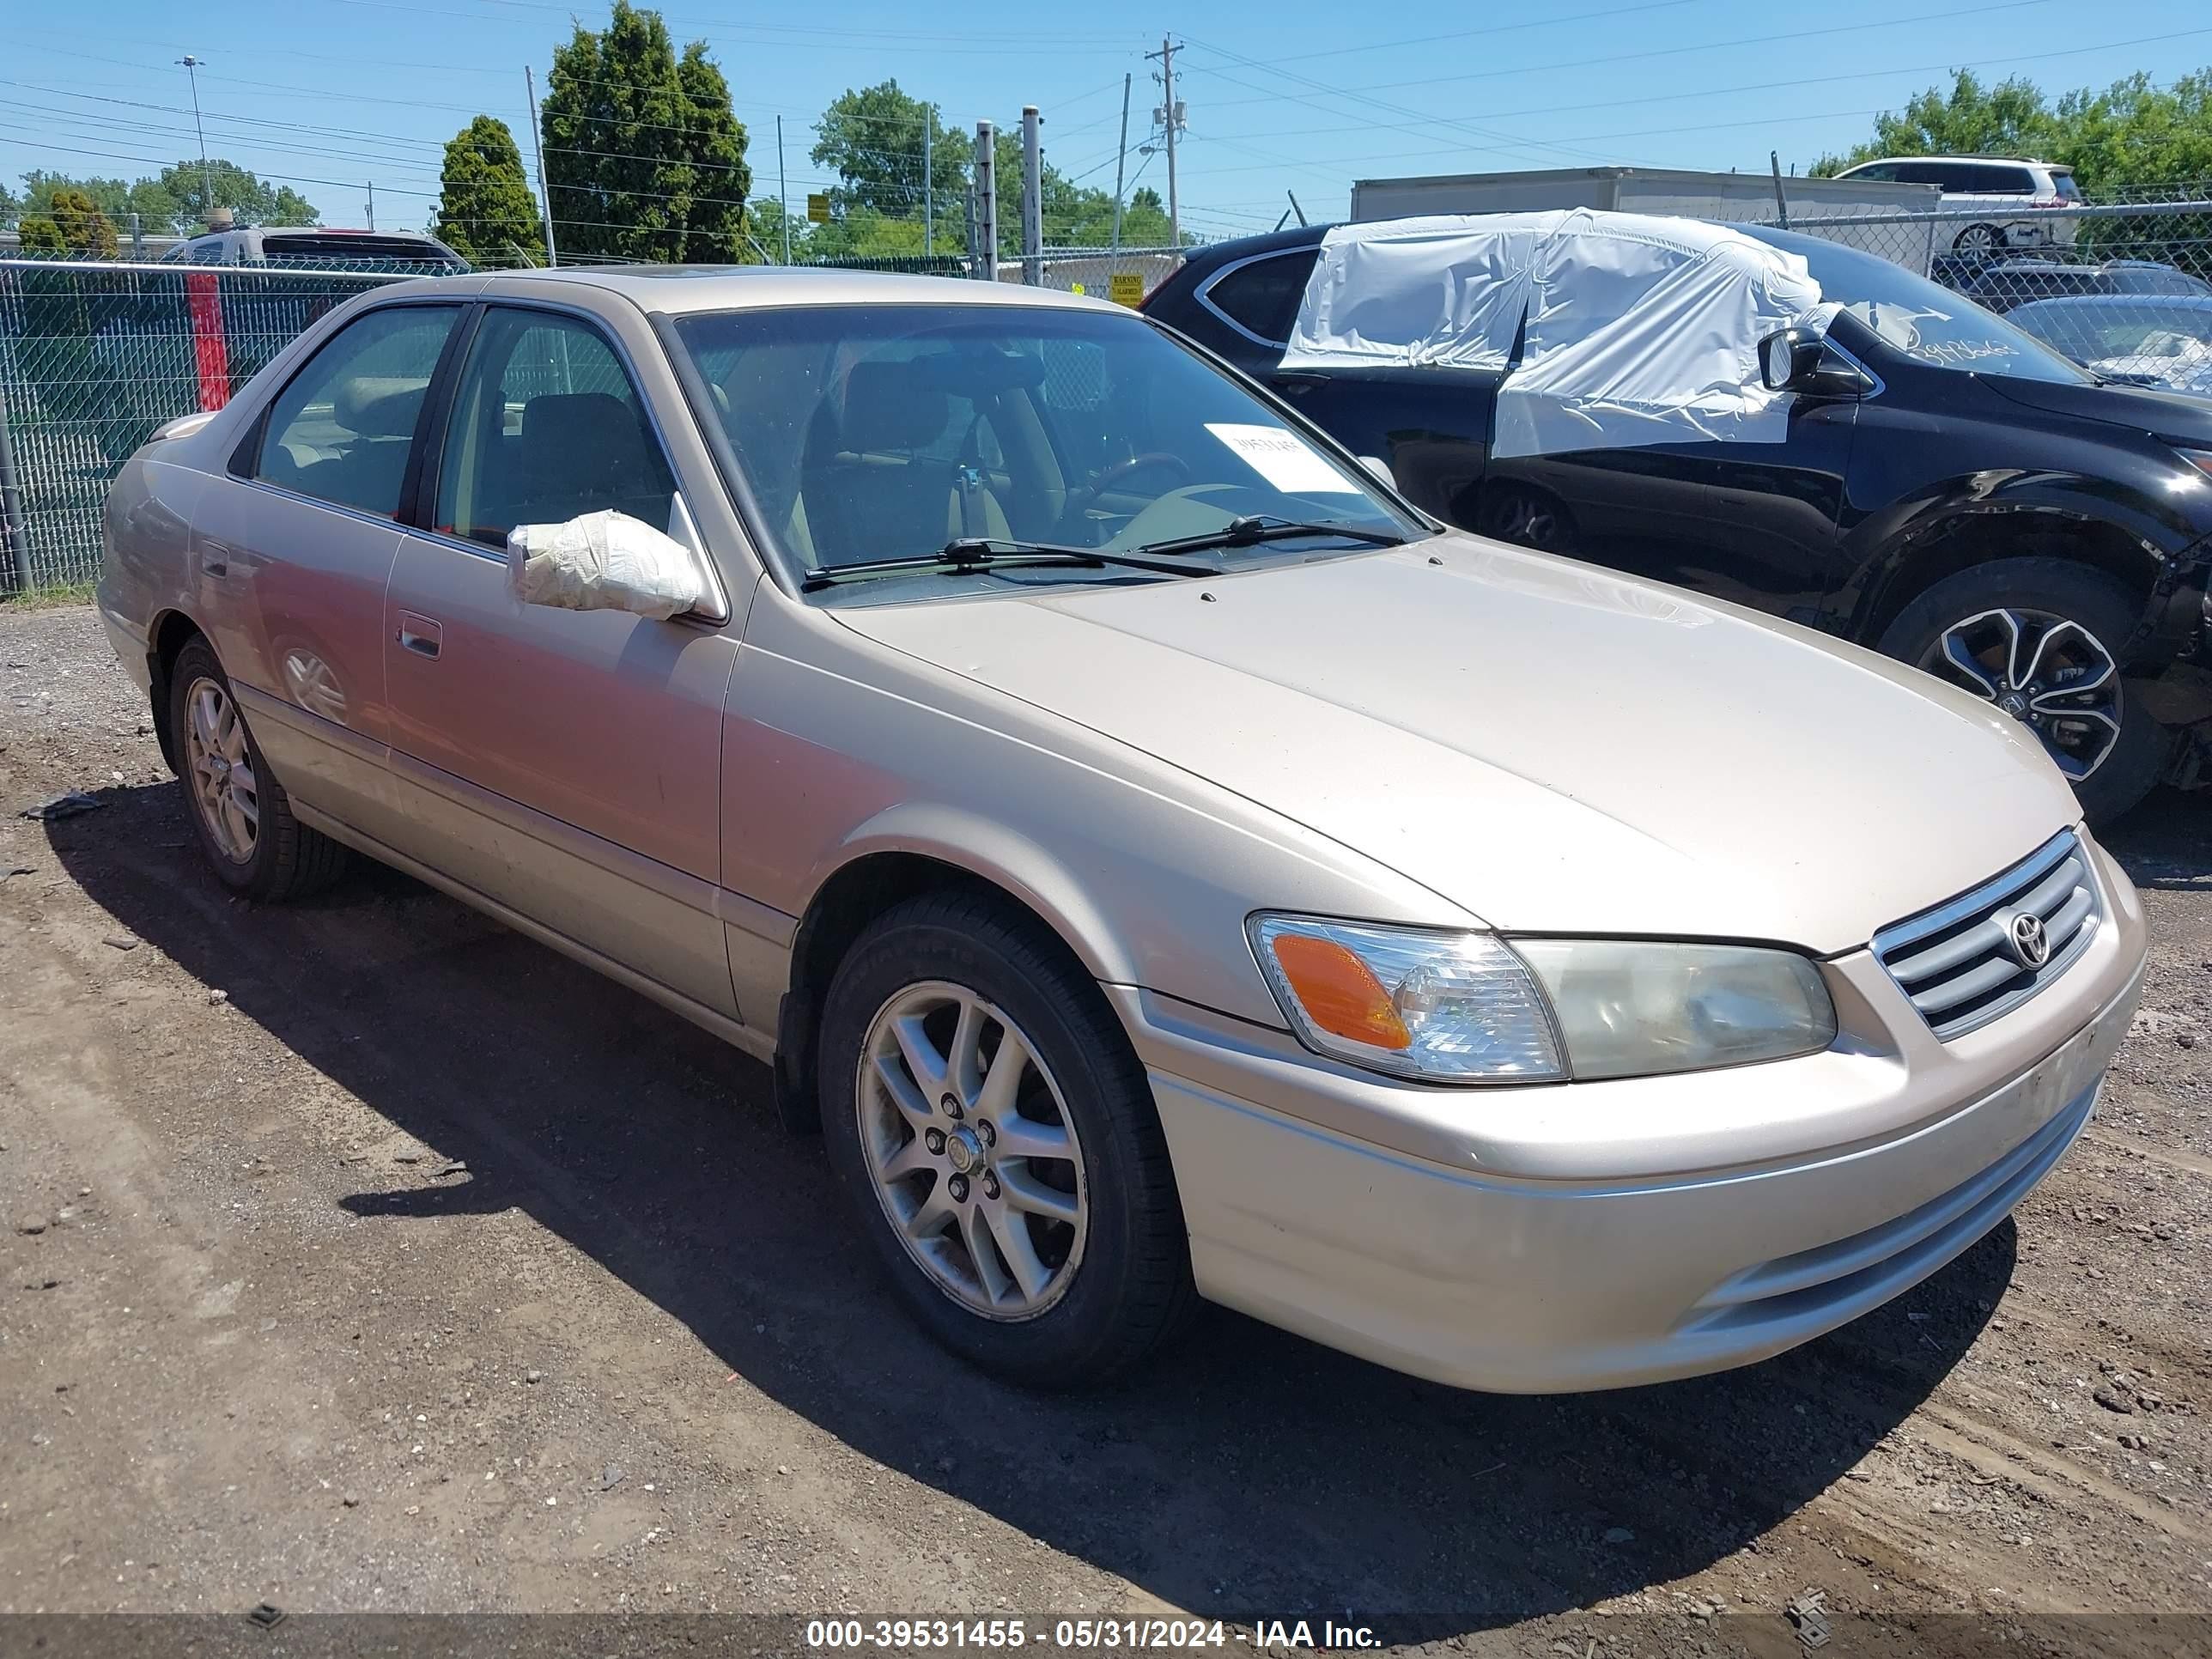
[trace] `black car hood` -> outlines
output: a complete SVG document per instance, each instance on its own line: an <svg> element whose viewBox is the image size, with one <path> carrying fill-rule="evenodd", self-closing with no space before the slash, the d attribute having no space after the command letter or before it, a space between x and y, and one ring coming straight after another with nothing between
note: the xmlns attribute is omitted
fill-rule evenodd
<svg viewBox="0 0 2212 1659"><path fill-rule="evenodd" d="M2053 414L2120 426L2192 447L2212 447L2212 401L2160 390L2113 384L2055 382L1997 375L1977 376L1986 387L2014 403Z"/></svg>

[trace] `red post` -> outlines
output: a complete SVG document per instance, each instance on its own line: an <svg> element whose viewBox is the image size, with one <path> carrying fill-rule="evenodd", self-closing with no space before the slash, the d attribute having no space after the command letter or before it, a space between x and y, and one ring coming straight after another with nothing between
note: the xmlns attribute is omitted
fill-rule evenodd
<svg viewBox="0 0 2212 1659"><path fill-rule="evenodd" d="M227 404L231 391L218 278L213 272L187 273L185 279L191 320L200 404L202 410L218 410Z"/></svg>

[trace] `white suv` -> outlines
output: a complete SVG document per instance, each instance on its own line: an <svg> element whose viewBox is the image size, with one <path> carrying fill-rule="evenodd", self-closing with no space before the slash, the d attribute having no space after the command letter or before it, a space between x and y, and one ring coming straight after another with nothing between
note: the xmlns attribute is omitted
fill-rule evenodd
<svg viewBox="0 0 2212 1659"><path fill-rule="evenodd" d="M1989 216L1960 223L1950 246L1959 254L1984 258L2009 247L2071 246L2079 221L2049 211L2081 202L2070 167L2031 160L1977 156L1886 158L1845 169L1838 178L1940 185L1943 210L1975 210Z"/></svg>

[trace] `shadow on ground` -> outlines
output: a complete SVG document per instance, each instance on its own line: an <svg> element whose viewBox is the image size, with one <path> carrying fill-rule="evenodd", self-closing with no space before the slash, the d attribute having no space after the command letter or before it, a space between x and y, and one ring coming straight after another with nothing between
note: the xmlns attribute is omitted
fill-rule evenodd
<svg viewBox="0 0 2212 1659"><path fill-rule="evenodd" d="M1601 1396L1479 1397L1414 1382L1218 1310L1137 1386L1101 1397L1036 1397L988 1383L937 1352L902 1315L842 1210L817 1142L789 1139L775 1125L765 1069L648 1003L400 876L367 867L307 906L260 908L233 901L198 862L173 787L106 791L106 811L48 826L57 856L97 902L399 1127L470 1168L467 1179L343 1200L356 1213L423 1227L452 1212L519 1207L684 1323L735 1372L854 1448L1184 1608L1224 1617L1390 1612L1395 1640L1437 1638L1578 1606L1701 1569L1762 1534L1838 1479L1933 1389L1971 1343L2011 1278L2016 1243L2010 1223L1903 1301L1793 1355L1728 1376Z"/></svg>

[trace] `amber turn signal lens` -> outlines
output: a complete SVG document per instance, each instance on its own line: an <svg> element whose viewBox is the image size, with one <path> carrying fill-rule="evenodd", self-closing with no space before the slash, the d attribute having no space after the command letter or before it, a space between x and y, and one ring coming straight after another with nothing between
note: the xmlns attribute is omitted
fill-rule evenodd
<svg viewBox="0 0 2212 1659"><path fill-rule="evenodd" d="M1351 949L1333 940L1289 933L1274 938L1270 948L1304 1011L1316 1026L1339 1037L1385 1049L1401 1050L1412 1047L1412 1038L1384 986Z"/></svg>

